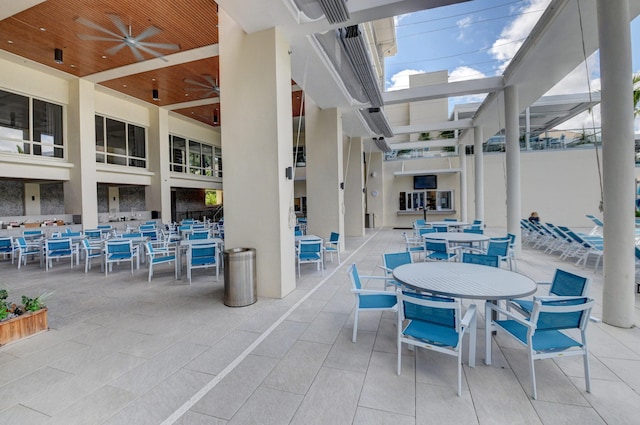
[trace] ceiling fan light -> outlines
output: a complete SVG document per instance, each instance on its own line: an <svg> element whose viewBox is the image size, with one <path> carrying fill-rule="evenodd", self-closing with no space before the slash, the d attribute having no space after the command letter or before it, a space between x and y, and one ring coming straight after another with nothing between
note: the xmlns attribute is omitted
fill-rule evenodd
<svg viewBox="0 0 640 425"><path fill-rule="evenodd" d="M60 64L64 63L63 62L63 53L62 49L56 48L54 50L54 59L55 63Z"/></svg>
<svg viewBox="0 0 640 425"><path fill-rule="evenodd" d="M157 89L153 89L152 92L152 99L155 101L159 100L159 93Z"/></svg>

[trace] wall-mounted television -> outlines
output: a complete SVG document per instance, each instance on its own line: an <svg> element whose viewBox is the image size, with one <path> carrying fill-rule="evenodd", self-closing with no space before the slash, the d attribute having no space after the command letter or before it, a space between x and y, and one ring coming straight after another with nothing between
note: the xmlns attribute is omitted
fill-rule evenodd
<svg viewBox="0 0 640 425"><path fill-rule="evenodd" d="M415 175L414 178L414 190L433 190L437 189L437 175Z"/></svg>

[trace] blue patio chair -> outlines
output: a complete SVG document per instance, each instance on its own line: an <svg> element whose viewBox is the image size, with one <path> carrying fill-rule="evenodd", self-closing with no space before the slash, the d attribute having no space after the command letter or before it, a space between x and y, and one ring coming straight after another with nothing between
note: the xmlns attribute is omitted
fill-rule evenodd
<svg viewBox="0 0 640 425"><path fill-rule="evenodd" d="M148 238L148 240L153 241L157 241L158 239L158 231L154 226L153 228L147 229L140 229L141 233L141 236L144 237Z"/></svg>
<svg viewBox="0 0 640 425"><path fill-rule="evenodd" d="M360 311L392 311L397 312L397 301L395 293L383 291L367 290L363 288L362 279L367 279L371 277L367 276L360 276L354 262L347 270L352 286L351 292L354 293L356 301L354 317L354 324L352 336L352 342L355 343L357 338L358 323Z"/></svg>
<svg viewBox="0 0 640 425"><path fill-rule="evenodd" d="M153 270L154 266L158 264L169 263L174 263L174 275L177 280L177 271L176 258L175 251L170 251L163 249L159 251L154 247L152 242L145 242L146 253L149 258L148 265L148 282L150 282L153 275Z"/></svg>
<svg viewBox="0 0 640 425"><path fill-rule="evenodd" d="M209 234L208 230L193 230L193 232L188 235L188 239L191 240L198 240L209 239Z"/></svg>
<svg viewBox="0 0 640 425"><path fill-rule="evenodd" d="M333 254L336 253L339 264L341 262L340 255L340 234L335 232L331 232L329 240L325 244L324 248L325 252L330 254L331 260L333 263Z"/></svg>
<svg viewBox="0 0 640 425"><path fill-rule="evenodd" d="M73 267L73 256L78 254L72 243L70 238L50 238L45 241L45 270L48 271L48 269L52 267L52 259L70 258L70 267Z"/></svg>
<svg viewBox="0 0 640 425"><path fill-rule="evenodd" d="M134 259L136 260L137 268L139 268L139 253L136 245L134 248L132 241L125 238L119 238L117 239L107 240L105 250L105 260L104 258L105 266L105 276L111 271L113 263L119 263L122 261L128 261L131 265L131 274L133 274Z"/></svg>
<svg viewBox="0 0 640 425"><path fill-rule="evenodd" d="M595 226L593 228L590 232L591 235L602 235L604 223L598 218L593 215L589 214L585 214L586 217L593 222Z"/></svg>
<svg viewBox="0 0 640 425"><path fill-rule="evenodd" d="M406 251L413 254L417 253L419 254L425 252L424 243L422 237L416 238L412 238L405 232L403 232L403 236L405 240L405 245Z"/></svg>
<svg viewBox="0 0 640 425"><path fill-rule="evenodd" d="M509 258L509 249L510 239L506 237L504 238L494 238L490 239L486 250L476 248L466 247L463 249L471 253L483 254L491 256L497 256L500 261L500 265L503 262L510 263Z"/></svg>
<svg viewBox="0 0 640 425"><path fill-rule="evenodd" d="M591 392L590 379L589 356L586 335L586 330L594 300L586 297L552 297L550 298L535 298L530 318L522 318L491 303L485 303L485 317L488 321L485 333L486 355L486 364L491 366L491 341L492 331L499 331L513 338L523 346L527 348L528 353L532 395L533 399L537 399L535 368L534 364L535 360L557 357L576 356L582 356L585 376L586 391ZM506 316L506 320L495 320L491 318L494 311L500 315ZM579 337L564 332L574 330Z"/></svg>
<svg viewBox="0 0 640 425"><path fill-rule="evenodd" d="M413 258L410 252L404 251L405 252L385 253L382 254L383 264L382 268L386 271L387 279L385 279L384 287L385 291L389 285L396 287L400 285L399 283L392 278L392 274L393 270L397 267L405 264L409 264L413 262Z"/></svg>
<svg viewBox="0 0 640 425"><path fill-rule="evenodd" d="M323 240L320 239L316 240L300 240L297 249L298 278L300 275L301 264L308 263L315 263L318 271L320 269L322 277L324 273Z"/></svg>
<svg viewBox="0 0 640 425"><path fill-rule="evenodd" d="M18 254L18 269L20 269L22 264L26 265L29 256L34 257L38 255L39 259L42 254L41 246L40 242L32 243L28 243L24 237L15 237L14 240L14 256L16 251Z"/></svg>
<svg viewBox="0 0 640 425"><path fill-rule="evenodd" d="M637 277L638 271L638 265L640 262L640 247L639 249L636 245L635 249L636 269L636 279L635 277L636 285L636 292L639 293L640 293L640 280L638 280L638 275Z"/></svg>
<svg viewBox="0 0 640 425"><path fill-rule="evenodd" d="M481 226L479 226L473 225L473 226L463 229L463 233L469 233L480 234L484 234L484 232Z"/></svg>
<svg viewBox="0 0 640 425"><path fill-rule="evenodd" d="M14 249L13 242L11 237L1 237L0 240L0 253L4 258L5 260L9 255L11 258L13 264L13 257Z"/></svg>
<svg viewBox="0 0 640 425"><path fill-rule="evenodd" d="M590 279L571 273L561 269L556 269L552 282L536 282L540 286L549 285L547 296L572 297L584 297L588 296L591 282ZM533 310L534 301L526 299L512 299L507 302L507 309L513 308L524 316L529 317Z"/></svg>
<svg viewBox="0 0 640 425"><path fill-rule="evenodd" d="M458 252L450 247L448 241L441 239L433 239L425 238L425 242L424 244L425 250L425 254L424 261L455 261L458 257Z"/></svg>
<svg viewBox="0 0 640 425"><path fill-rule="evenodd" d="M195 269L216 267L216 281L219 277L219 267L218 254L217 252L218 248L216 243L200 243L189 245L187 251L187 276L190 284L192 280L192 270Z"/></svg>
<svg viewBox="0 0 640 425"><path fill-rule="evenodd" d="M436 229L432 228L428 228L424 227L426 228L419 228L418 231L418 237L421 237L430 233L436 233L437 231Z"/></svg>
<svg viewBox="0 0 640 425"><path fill-rule="evenodd" d="M88 239L83 239L81 243L81 247L85 260L85 272L86 274L91 267L91 260L95 258L102 258L103 253L101 245L91 245L90 240ZM101 260L101 270L103 265Z"/></svg>
<svg viewBox="0 0 640 425"><path fill-rule="evenodd" d="M295 226L294 231L294 236L302 236L303 234L302 230L301 230L300 226Z"/></svg>
<svg viewBox="0 0 640 425"><path fill-rule="evenodd" d="M459 220L452 218L444 218L443 221L448 222L456 222Z"/></svg>
<svg viewBox="0 0 640 425"><path fill-rule="evenodd" d="M462 260L463 263L467 263L483 265L493 267L499 268L500 260L498 256L492 255L481 254L473 253L463 253Z"/></svg>
<svg viewBox="0 0 640 425"><path fill-rule="evenodd" d="M401 375L402 343L412 346L420 347L456 357L458 370L457 389L458 397L462 392L462 343L464 334L469 332L469 367L475 367L476 325L477 318L475 305L470 306L462 318L460 300L417 293L397 291L398 308L399 312L397 316L397 374Z"/></svg>
<svg viewBox="0 0 640 425"><path fill-rule="evenodd" d="M89 229L91 230L86 230L84 231L84 235L87 239L95 241L100 241L102 238L102 231L99 229Z"/></svg>
<svg viewBox="0 0 640 425"><path fill-rule="evenodd" d="M427 226L427 224L426 220L422 219L418 219L414 221L414 228L419 228Z"/></svg>
<svg viewBox="0 0 640 425"><path fill-rule="evenodd" d="M435 225L431 227L437 232L447 232L448 230L448 226L444 225Z"/></svg>

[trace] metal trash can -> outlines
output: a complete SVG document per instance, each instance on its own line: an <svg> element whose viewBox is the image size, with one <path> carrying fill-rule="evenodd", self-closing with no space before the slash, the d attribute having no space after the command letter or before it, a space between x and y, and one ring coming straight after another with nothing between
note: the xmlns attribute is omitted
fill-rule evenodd
<svg viewBox="0 0 640 425"><path fill-rule="evenodd" d="M232 307L238 307L251 305L257 301L256 262L256 250L253 248L232 248L224 251L224 305Z"/></svg>

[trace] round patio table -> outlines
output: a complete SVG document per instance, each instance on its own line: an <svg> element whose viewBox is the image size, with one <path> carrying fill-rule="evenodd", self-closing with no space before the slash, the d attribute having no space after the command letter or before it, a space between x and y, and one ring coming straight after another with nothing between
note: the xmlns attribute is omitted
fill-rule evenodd
<svg viewBox="0 0 640 425"><path fill-rule="evenodd" d="M482 234L473 233L457 232L435 232L431 233L426 233L422 235L424 239L441 239L446 240L451 243L479 243L488 241L490 238L489 236Z"/></svg>
<svg viewBox="0 0 640 425"><path fill-rule="evenodd" d="M536 292L536 283L528 277L515 272L498 268L475 264L442 261L436 262L412 263L396 267L393 272L394 279L409 287L417 290L455 298L477 299L494 301L504 299L510 299L528 296Z"/></svg>

